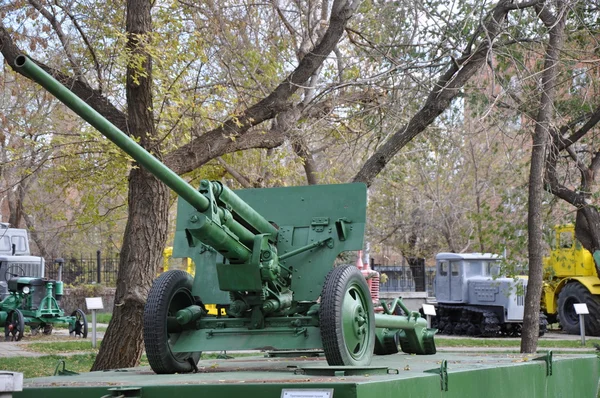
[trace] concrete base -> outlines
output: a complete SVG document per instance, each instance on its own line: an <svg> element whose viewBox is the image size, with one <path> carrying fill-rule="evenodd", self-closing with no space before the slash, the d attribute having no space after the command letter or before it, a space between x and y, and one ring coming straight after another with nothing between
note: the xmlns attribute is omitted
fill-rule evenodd
<svg viewBox="0 0 600 398"><path fill-rule="evenodd" d="M19 392L23 390L23 374L16 372L0 371L0 398L12 398L14 392Z"/></svg>

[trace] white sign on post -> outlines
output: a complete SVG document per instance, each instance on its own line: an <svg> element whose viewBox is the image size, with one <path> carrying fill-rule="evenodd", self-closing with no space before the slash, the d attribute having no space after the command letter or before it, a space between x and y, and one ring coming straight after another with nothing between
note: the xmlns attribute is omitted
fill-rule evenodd
<svg viewBox="0 0 600 398"><path fill-rule="evenodd" d="M422 304L422 307L425 315L437 316L436 315L435 306L430 304Z"/></svg>
<svg viewBox="0 0 600 398"><path fill-rule="evenodd" d="M88 310L94 310L103 309L104 307L103 308L102 298L100 297L92 297L90 298L86 298L86 305Z"/></svg>
<svg viewBox="0 0 600 398"><path fill-rule="evenodd" d="M422 304L422 308L425 315L426 315L427 325L428 328L431 328L431 318L432 316L436 316L435 306L430 304Z"/></svg>
<svg viewBox="0 0 600 398"><path fill-rule="evenodd" d="M102 299L101 297L92 297L90 298L86 298L86 305L88 309L92 311L92 347L96 349L96 310L100 310L104 309Z"/></svg>
<svg viewBox="0 0 600 398"><path fill-rule="evenodd" d="M577 303L573 305L575 306L574 307L576 314L581 315L585 315L589 314L589 311L586 303Z"/></svg>
<svg viewBox="0 0 600 398"><path fill-rule="evenodd" d="M579 316L581 343L583 345L585 345L585 322L584 315L590 314L586 303L575 303L574 306L575 311Z"/></svg>

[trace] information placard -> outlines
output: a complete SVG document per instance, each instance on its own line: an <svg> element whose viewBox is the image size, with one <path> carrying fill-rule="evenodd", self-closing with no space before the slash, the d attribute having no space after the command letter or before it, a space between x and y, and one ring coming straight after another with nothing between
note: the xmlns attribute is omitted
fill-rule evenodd
<svg viewBox="0 0 600 398"><path fill-rule="evenodd" d="M103 309L104 307L103 308L102 298L100 297L94 297L90 298L86 298L86 305L88 310L94 310Z"/></svg>
<svg viewBox="0 0 600 398"><path fill-rule="evenodd" d="M576 314L583 315L589 314L589 311L586 303L576 303L575 302L574 307Z"/></svg>
<svg viewBox="0 0 600 398"><path fill-rule="evenodd" d="M425 315L429 315L434 316L436 315L436 313L434 305L428 304L422 304L422 307Z"/></svg>
<svg viewBox="0 0 600 398"><path fill-rule="evenodd" d="M334 389L283 389L282 391L281 398L332 398Z"/></svg>

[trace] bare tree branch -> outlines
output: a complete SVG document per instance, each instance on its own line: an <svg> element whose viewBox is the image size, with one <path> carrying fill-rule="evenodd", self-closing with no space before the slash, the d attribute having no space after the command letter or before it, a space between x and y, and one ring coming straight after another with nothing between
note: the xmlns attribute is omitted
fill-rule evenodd
<svg viewBox="0 0 600 398"><path fill-rule="evenodd" d="M88 84L81 69L79 65L76 61L69 44L69 39L64 33L60 24L57 20L56 17L40 4L40 2L36 0L28 0L31 5L39 12L49 21L62 45L68 60L72 67L75 73L75 76L84 83Z"/></svg>
<svg viewBox="0 0 600 398"><path fill-rule="evenodd" d="M476 31L460 58L453 59L445 73L440 77L434 86L421 109L368 159L353 180L371 185L374 179L394 156L401 149L416 136L423 131L445 110L449 107L451 102L460 92L465 83L485 64L489 51L492 47L493 42L501 32L512 3L510 0L500 0L494 8L485 19L485 23ZM482 32L483 36L479 45L472 53L471 48L471 41Z"/></svg>
<svg viewBox="0 0 600 398"><path fill-rule="evenodd" d="M94 63L94 67L96 71L98 82L99 92L102 93L103 91L103 83L102 70L100 66L96 52L94 48L91 44L87 36L78 21L72 13L65 7L56 0L54 0L54 4L62 10L69 18L79 33L87 48L91 56Z"/></svg>
<svg viewBox="0 0 600 398"><path fill-rule="evenodd" d="M246 177L244 176L237 170L226 162L220 157L215 158L222 167L237 181L245 188L254 188L254 187Z"/></svg>
<svg viewBox="0 0 600 398"><path fill-rule="evenodd" d="M288 102L292 95L310 79L333 50L344 33L346 24L360 2L356 0L336 0L333 4L328 28L317 46L303 57L294 71L282 82L268 96L239 114L229 119L217 128L203 134L197 133L198 137L189 143L168 154L164 159L164 163L178 174L183 174L199 167L211 159L222 155L232 150L236 150L237 144L251 127L273 118L279 113L287 109L292 105ZM196 131L200 130L200 126L196 126Z"/></svg>
<svg viewBox="0 0 600 398"><path fill-rule="evenodd" d="M84 82L80 80L64 74L55 69L51 68L36 60L30 57L33 61L76 94L79 97L85 101L108 120L124 132L128 131L125 114L119 110L104 97L100 91L94 89ZM18 74L30 78L23 74L22 70L14 68L14 62L17 56L26 52L18 48L15 44L4 24L0 20L0 50L6 61Z"/></svg>

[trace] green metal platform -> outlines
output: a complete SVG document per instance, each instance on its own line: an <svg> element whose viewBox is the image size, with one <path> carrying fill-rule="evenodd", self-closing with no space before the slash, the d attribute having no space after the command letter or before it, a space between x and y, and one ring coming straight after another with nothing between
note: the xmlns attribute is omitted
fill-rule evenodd
<svg viewBox="0 0 600 398"><path fill-rule="evenodd" d="M328 367L323 357L245 357L234 359L200 360L197 374L156 375L150 368L145 367L73 375L26 379L23 392L15 393L14 398L127 397L157 398L172 397L232 398L237 397L284 398L399 398L403 397L484 398L502 397L513 398L572 397L577 398L597 398L600 375L599 358L595 355L549 354L526 355L522 354L468 354L442 353L426 356L399 354L387 356L375 356L370 367Z"/></svg>

